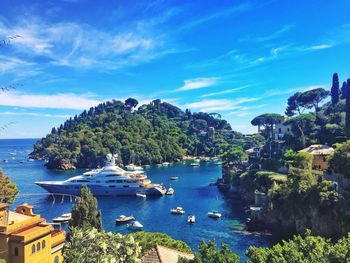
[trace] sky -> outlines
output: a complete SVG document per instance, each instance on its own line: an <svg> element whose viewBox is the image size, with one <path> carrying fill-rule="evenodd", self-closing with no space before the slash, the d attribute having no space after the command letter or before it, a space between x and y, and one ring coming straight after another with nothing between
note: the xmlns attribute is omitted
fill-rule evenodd
<svg viewBox="0 0 350 263"><path fill-rule="evenodd" d="M44 136L68 118L102 102L113 99L124 100L129 97L135 97L141 105L157 98L173 104L184 110L214 112L221 114L231 125L234 130L244 133L257 132L250 122L257 115L268 112L284 113L288 96L295 92L320 87L330 90L332 74L337 71L341 82L350 77L350 0L323 1L315 0L300 1L290 0L193 1L141 0L98 1L82 0L0 0L0 39L5 40L0 47L0 87L11 87L0 94L0 138L38 138Z"/></svg>

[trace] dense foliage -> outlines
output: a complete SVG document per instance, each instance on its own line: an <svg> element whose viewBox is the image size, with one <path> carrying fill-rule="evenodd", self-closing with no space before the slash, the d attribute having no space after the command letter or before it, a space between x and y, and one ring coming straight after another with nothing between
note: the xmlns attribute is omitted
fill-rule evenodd
<svg viewBox="0 0 350 263"><path fill-rule="evenodd" d="M128 236L133 236L134 240L138 242L142 249L141 255L142 254L143 255L148 251L151 249L156 247L156 245L160 245L169 248L174 249L181 252L188 253L192 253L191 248L184 242L180 240L176 240L167 235L162 233L150 232L144 232L140 231L142 232L137 232L129 234Z"/></svg>
<svg viewBox="0 0 350 263"><path fill-rule="evenodd" d="M183 263L187 262L196 263L238 263L239 261L239 256L232 252L227 245L223 243L221 249L217 248L216 244L214 240L212 240L207 243L203 241L200 244L198 249L198 253L195 254L195 258L192 260L180 259L179 262Z"/></svg>
<svg viewBox="0 0 350 263"><path fill-rule="evenodd" d="M304 237L299 235L288 241L284 241L270 248L264 248L250 247L247 253L248 259L247 263L263 263L267 262L274 263L298 263L302 262L307 263L339 263L348 262L350 255L350 235L344 237L334 244L328 239L318 236L312 236L308 230Z"/></svg>
<svg viewBox="0 0 350 263"><path fill-rule="evenodd" d="M10 178L4 175L3 171L0 168L0 202L5 203L12 203L14 200L19 191L15 183L11 182Z"/></svg>
<svg viewBox="0 0 350 263"><path fill-rule="evenodd" d="M101 212L97 211L97 200L92 194L89 188L85 184L81 189L81 194L77 198L76 202L72 208L72 217L69 223L70 227L84 228L94 228L98 230L102 230Z"/></svg>
<svg viewBox="0 0 350 263"><path fill-rule="evenodd" d="M229 164L241 164L242 162L243 161L247 159L247 154L244 152L242 147L238 146L233 146L227 150L221 157L223 162Z"/></svg>
<svg viewBox="0 0 350 263"><path fill-rule="evenodd" d="M72 228L70 231L70 240L65 243L63 252L64 262L67 263L82 263L80 262L89 263L101 262L116 263L134 263L141 262L141 248L132 236L123 236L120 234L116 234L109 232L99 231L93 228L80 229L76 228Z"/></svg>
<svg viewBox="0 0 350 263"><path fill-rule="evenodd" d="M103 164L106 153L116 153L122 158L118 160L124 164L132 162L139 164L150 164L181 159L185 154L192 155L205 155L212 156L221 154L232 144L248 147L254 146L259 139L253 137L245 138L242 134L232 131L230 125L217 114L200 113L192 113L188 110L184 111L168 103L155 100L149 104L140 106L136 111L135 107L137 103L136 99L129 99L124 103L118 101L106 102L88 110L68 120L57 129L53 128L51 133L37 142L31 155L34 158L43 158L48 160L48 168L54 168L67 169L77 167L95 167Z"/></svg>
<svg viewBox="0 0 350 263"><path fill-rule="evenodd" d="M349 140L345 142L340 144L340 143L335 145L335 150L334 154L330 159L329 161L330 165L330 169L331 169L335 172L343 175L347 178L350 178L350 140Z"/></svg>

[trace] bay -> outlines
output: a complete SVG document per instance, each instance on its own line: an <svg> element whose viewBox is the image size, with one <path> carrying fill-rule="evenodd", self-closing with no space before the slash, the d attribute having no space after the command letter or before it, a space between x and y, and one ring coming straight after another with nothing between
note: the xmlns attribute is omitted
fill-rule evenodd
<svg viewBox="0 0 350 263"><path fill-rule="evenodd" d="M214 238L218 244L223 242L228 244L232 250L240 256L242 260L246 259L244 253L251 245L260 246L270 246L270 239L266 236L260 235L246 234L242 229L246 217L242 203L239 198L227 198L214 186L208 184L221 176L221 167L212 163L203 163L198 167L192 167L188 164L174 164L168 167L159 167L151 166L146 172L151 181L155 183L162 183L167 187L172 186L176 192L173 196L151 197L145 199L132 196L128 197L98 197L99 208L102 212L103 227L108 231L119 232L123 234L130 233L125 225L117 226L114 219L122 214L127 215L132 215L143 224L145 231L160 232L168 234L173 238L182 240L187 243L195 250L203 239L207 241ZM0 166L4 171L17 185L20 192L11 208L22 203L27 203L34 206L34 212L40 214L49 222L56 217L71 210L74 200L67 197L63 198L59 197L53 198L45 190L34 184L35 181L56 180L64 180L75 175L80 174L86 170L64 171L51 171L45 168L43 161L28 161L27 156L32 150L36 139L2 139L0 143ZM179 206L185 208L186 214L182 216L170 215L170 209ZM223 216L218 220L208 218L207 213L211 210L219 210ZM190 212L196 215L196 223L192 225L187 223L187 216ZM177 181L170 181L171 176L180 177ZM1 162L8 159L7 163Z"/></svg>

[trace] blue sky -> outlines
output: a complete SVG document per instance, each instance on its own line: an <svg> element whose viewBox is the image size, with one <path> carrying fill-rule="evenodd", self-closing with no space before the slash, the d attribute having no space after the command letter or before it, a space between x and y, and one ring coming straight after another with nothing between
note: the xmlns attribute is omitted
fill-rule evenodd
<svg viewBox="0 0 350 263"><path fill-rule="evenodd" d="M234 130L249 133L256 131L250 124L252 117L265 112L284 112L287 98L296 91L319 87L330 88L332 73L338 72L341 82L350 76L350 1L345 0L327 1L312 0L304 1L262 1L258 0L236 1L168 1L164 0L148 1L113 1L63 0L40 1L28 0L0 0L0 38L4 39L18 34L22 37L11 40L11 44L0 48L0 86L16 85L16 89L0 94L0 123L8 127L0 132L0 138L30 138L43 136L67 118L101 102L112 99L124 100L129 97L135 97L142 104L158 98L193 111L217 112L230 122Z"/></svg>

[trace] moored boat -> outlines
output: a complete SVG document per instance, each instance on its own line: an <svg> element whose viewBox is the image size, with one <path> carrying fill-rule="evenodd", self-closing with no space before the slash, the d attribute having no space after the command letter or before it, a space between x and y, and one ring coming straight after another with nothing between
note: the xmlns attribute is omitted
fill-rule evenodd
<svg viewBox="0 0 350 263"><path fill-rule="evenodd" d="M168 195L173 195L174 193L174 189L170 187L169 187L166 192L165 194Z"/></svg>
<svg viewBox="0 0 350 263"><path fill-rule="evenodd" d="M142 230L143 226L139 221L135 221L131 222L131 223L127 225L127 229L128 228L132 230Z"/></svg>
<svg viewBox="0 0 350 263"><path fill-rule="evenodd" d="M83 185L87 185L95 196L126 196L135 195L140 192L147 195L156 195L161 196L165 194L165 190L161 184L152 184L143 171L126 171L115 164L115 162L117 155L108 154L106 163L104 167L99 169L96 169L68 179L64 181L50 181L34 182L50 193L55 194L80 195L80 190Z"/></svg>
<svg viewBox="0 0 350 263"><path fill-rule="evenodd" d="M209 212L208 211L208 216L212 218L219 219L217 218L221 218L222 214L217 211L213 210Z"/></svg>
<svg viewBox="0 0 350 263"><path fill-rule="evenodd" d="M192 224L195 223L196 220L195 215L189 215L188 217L188 221L187 219L188 223Z"/></svg>
<svg viewBox="0 0 350 263"><path fill-rule="evenodd" d="M129 222L134 220L136 219L132 216L129 216L121 215L116 219L116 223L120 224L123 223Z"/></svg>
<svg viewBox="0 0 350 263"><path fill-rule="evenodd" d="M185 210L181 207L177 207L172 209L169 211L173 214L183 215L185 212Z"/></svg>
<svg viewBox="0 0 350 263"><path fill-rule="evenodd" d="M69 222L69 221L71 218L71 213L66 213L64 214L63 214L60 216L53 219L53 222L58 223L65 223Z"/></svg>
<svg viewBox="0 0 350 263"><path fill-rule="evenodd" d="M180 178L176 176L172 176L174 177L170 177L170 180L178 180Z"/></svg>

